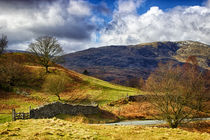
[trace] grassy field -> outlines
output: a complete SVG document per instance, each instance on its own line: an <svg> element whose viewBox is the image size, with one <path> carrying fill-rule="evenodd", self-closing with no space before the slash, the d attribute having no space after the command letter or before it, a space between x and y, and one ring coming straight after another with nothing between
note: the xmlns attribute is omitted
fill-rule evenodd
<svg viewBox="0 0 210 140"><path fill-rule="evenodd" d="M74 123L53 118L54 119L20 120L13 122L8 122L0 126L0 139L5 140L18 140L27 139L31 140L37 139L42 140L65 139L103 139L109 140L113 139L132 140L138 139L147 140L157 140L161 139L180 140L209 140L210 134L206 133L190 132L180 129L174 129L143 126L117 126L95 125L91 125L79 123Z"/></svg>
<svg viewBox="0 0 210 140"><path fill-rule="evenodd" d="M45 78L49 75L58 75L62 76L64 75L68 78L69 82L68 86L66 91L60 94L61 102L65 102L77 104L77 103L84 104L99 104L101 107L112 101L117 100L128 95L135 95L141 92L136 89L122 86L113 84L99 79L84 75L75 72L64 68L58 65L54 67L50 67L50 74L46 74L44 68L40 66L35 65L32 63L28 63L28 60L24 62L25 58L22 58L23 54L16 53L12 55L8 55L13 57L17 55L16 57L21 57L21 63L23 60L25 67L29 68L32 74L34 79L32 79L33 82L31 86L25 87L13 87L13 91L9 92L1 91L0 89L0 123L5 123L3 122L11 121L11 112L14 107L17 112L28 112L30 107L35 108L41 105L46 104L52 102L58 101L58 98L54 95L48 93L44 90L42 86L45 82Z"/></svg>

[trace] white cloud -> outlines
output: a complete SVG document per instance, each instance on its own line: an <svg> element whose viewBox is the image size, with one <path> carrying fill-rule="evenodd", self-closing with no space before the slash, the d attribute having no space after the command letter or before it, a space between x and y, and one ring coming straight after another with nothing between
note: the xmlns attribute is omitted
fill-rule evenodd
<svg viewBox="0 0 210 140"><path fill-rule="evenodd" d="M205 3L205 6L177 7L171 9L167 11L163 11L158 7L152 7L145 13L141 15L138 15L137 10L145 0L118 0L117 4L113 12L110 12L106 5L102 5L98 7L84 0L59 0L48 3L42 3L42 0L36 3L36 0L31 0L25 6L23 1L15 6L16 0L10 5L6 0L0 0L0 9L3 9L0 13L0 32L8 35L9 43L9 49L26 49L28 45L33 39L43 35L52 35L57 37L66 52L72 52L85 49L92 47L98 47L106 45L118 45L135 44L154 41L164 41L168 40L172 41L181 40L195 40L210 44L209 35L210 37L210 0ZM108 25L104 27L106 20L93 13L99 11L112 14L112 19ZM37 4L36 6L31 5L31 1Z"/></svg>
<svg viewBox="0 0 210 140"><path fill-rule="evenodd" d="M91 15L91 11L89 3L82 0L70 0L68 10L69 14L79 16L87 16Z"/></svg>
<svg viewBox="0 0 210 140"><path fill-rule="evenodd" d="M95 30L95 23L90 19L92 18L91 11L91 6L89 6L87 2L80 0L79 1L73 0L65 1L67 0L59 1L54 1L50 3L44 3L44 1L38 3L34 0L37 5L31 5L25 1L19 1L13 1L13 3L9 3L6 1L0 1L0 9L3 9L4 12L0 12L0 33L7 34L9 41L9 49L21 49L22 44L22 49L26 49L26 43L40 36L47 35L51 35L61 39L69 40L75 42L84 42L91 39L92 34ZM62 2L66 2L65 4Z"/></svg>
<svg viewBox="0 0 210 140"><path fill-rule="evenodd" d="M192 6L190 7L176 7L168 11L164 11L157 7L151 7L145 14L139 15L134 12L127 13L126 15L122 15L116 12L114 13L113 18L109 25L101 31L101 36L100 40L101 44L106 45L115 45L136 44L145 42L160 41L172 41L187 40L191 40L200 41L205 43L210 44L209 35L210 37L210 8L202 6Z"/></svg>
<svg viewBox="0 0 210 140"><path fill-rule="evenodd" d="M136 12L136 9L139 7L142 2L142 0L119 0L118 3L118 8L117 12L120 13L129 13Z"/></svg>

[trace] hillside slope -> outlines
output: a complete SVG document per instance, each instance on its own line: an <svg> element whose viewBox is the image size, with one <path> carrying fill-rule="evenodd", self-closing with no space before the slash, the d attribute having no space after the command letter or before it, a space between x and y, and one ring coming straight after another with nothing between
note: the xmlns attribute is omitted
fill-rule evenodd
<svg viewBox="0 0 210 140"><path fill-rule="evenodd" d="M189 41L171 42L167 42L157 42L140 44L136 45L124 46L109 46L97 48L93 48L82 51L77 52L68 54L64 56L65 60L64 67L74 70L81 73L85 70L89 71L89 75L111 82L120 84L127 85L129 79L143 77L145 80L153 69L154 70L159 62L165 62L170 60L179 63L185 62L186 58L190 56L196 56L200 66L208 70L210 66L210 46L199 42Z"/></svg>
<svg viewBox="0 0 210 140"><path fill-rule="evenodd" d="M63 102L78 104L98 104L102 106L107 103L117 100L128 95L133 95L137 94L138 90L133 88L126 87L109 83L93 77L84 75L64 68L58 65L53 65L55 66L49 68L50 72L49 74L46 74L44 68L38 65L36 65L31 61L28 60L30 54L18 53L9 53L0 58L1 59L7 59L6 63L9 64L11 58L11 61L19 64L24 66L24 68L28 70L30 77L30 81L26 81L28 86L14 85L11 87L12 91L8 92L4 91L0 88L0 123L11 120L11 114L12 108L15 108L17 112L21 111L28 112L29 106L33 108L37 107L41 105L56 101L59 99L56 96L49 93L44 90L43 87L46 78L50 75L56 75L68 77L69 81L66 91L60 94L61 100ZM26 74L22 72L22 77Z"/></svg>

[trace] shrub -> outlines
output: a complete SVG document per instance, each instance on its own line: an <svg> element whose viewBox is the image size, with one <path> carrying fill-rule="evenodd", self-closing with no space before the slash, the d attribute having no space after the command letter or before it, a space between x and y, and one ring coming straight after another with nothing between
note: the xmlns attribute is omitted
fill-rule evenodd
<svg viewBox="0 0 210 140"><path fill-rule="evenodd" d="M30 82L32 78L32 74L28 68L11 60L12 59L6 59L8 60L1 59L0 70L0 88L10 91L16 86L29 86Z"/></svg>
<svg viewBox="0 0 210 140"><path fill-rule="evenodd" d="M43 87L45 91L50 93L58 97L58 100L62 100L60 98L60 93L64 92L66 90L68 82L69 82L68 77L67 77L63 75L62 76L58 75L51 74L47 76L43 85Z"/></svg>

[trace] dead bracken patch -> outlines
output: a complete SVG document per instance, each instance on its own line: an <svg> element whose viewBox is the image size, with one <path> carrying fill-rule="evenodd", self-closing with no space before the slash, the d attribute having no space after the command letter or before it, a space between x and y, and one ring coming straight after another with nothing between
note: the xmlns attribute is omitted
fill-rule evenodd
<svg viewBox="0 0 210 140"><path fill-rule="evenodd" d="M210 121L197 121L199 122L194 122L182 125L180 128L191 132L199 132L204 133L202 132L210 133Z"/></svg>
<svg viewBox="0 0 210 140"><path fill-rule="evenodd" d="M12 110L13 108L17 108L21 106L17 105L12 105L4 104L0 104L0 111L5 110Z"/></svg>

